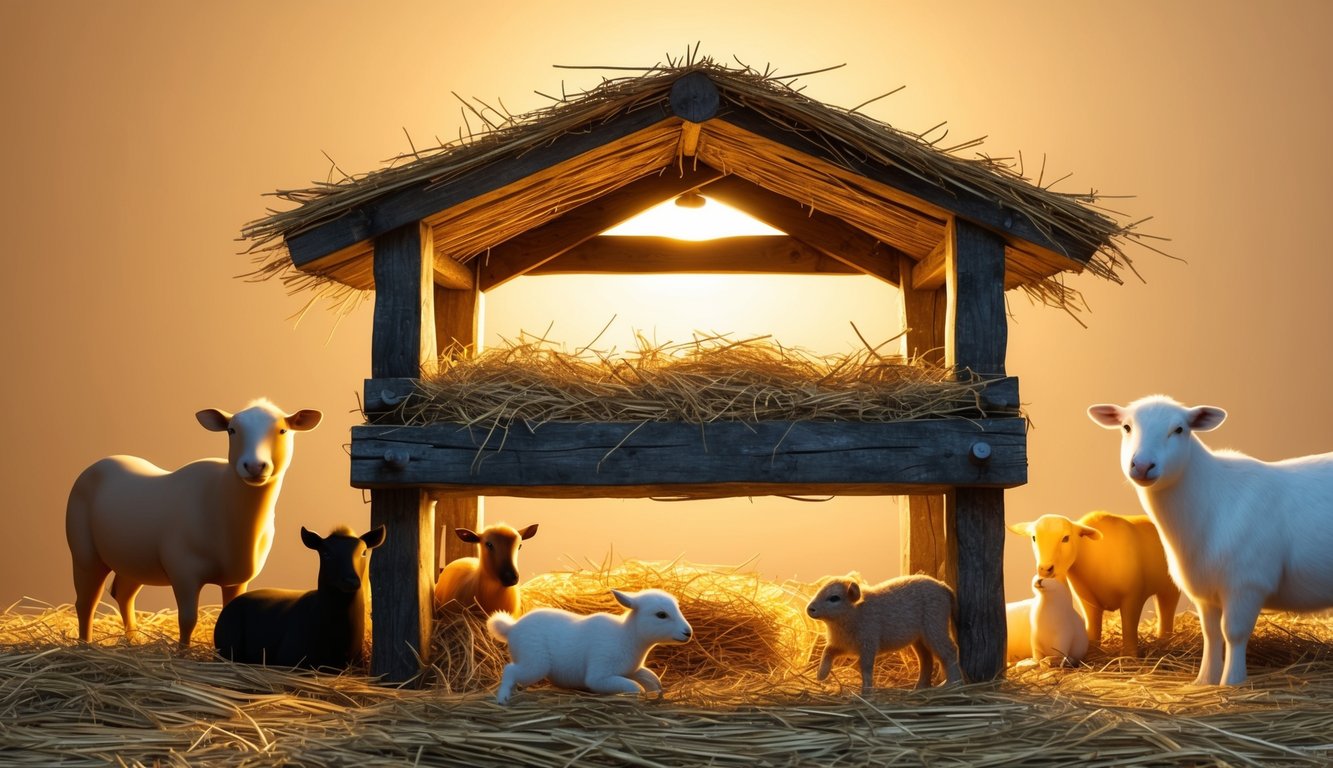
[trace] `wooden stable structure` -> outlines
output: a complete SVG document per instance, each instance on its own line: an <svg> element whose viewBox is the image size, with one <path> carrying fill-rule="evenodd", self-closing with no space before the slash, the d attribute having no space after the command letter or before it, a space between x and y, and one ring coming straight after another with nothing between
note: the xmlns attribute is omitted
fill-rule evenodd
<svg viewBox="0 0 1333 768"><path fill-rule="evenodd" d="M374 672L393 682L411 678L428 652L440 527L476 524L478 495L557 497L733 496L824 493L901 496L905 571L941 575L958 589L961 662L970 680L992 679L1004 669L1005 627L1003 580L1004 490L1026 482L1026 433L1016 379L1006 375L1006 289L1023 288L1056 305L1070 301L1059 273L1087 269L1112 279L1124 258L1111 239L1129 231L1072 199L1030 184L998 162L963 159L857 113L817 103L775 78L703 62L616 80L532 115L511 119L470 140L405 158L406 162L372 174L286 196L302 205L251 225L245 234L270 248L268 271L316 288L374 290L374 331L364 403L369 423L352 429L351 485L371 490L371 525L385 524L390 536L372 560ZM900 288L906 332L902 349L988 379L978 417L875 424L838 422L694 424L548 423L535 430L512 427L501 448L482 430L454 424L404 426L389 415L450 344L476 345L479 295L518 276L569 272L869 274ZM655 238L600 238L599 233L657 203L688 192L702 192L785 232L785 236L685 243ZM445 557L459 556L452 537L445 537Z"/></svg>

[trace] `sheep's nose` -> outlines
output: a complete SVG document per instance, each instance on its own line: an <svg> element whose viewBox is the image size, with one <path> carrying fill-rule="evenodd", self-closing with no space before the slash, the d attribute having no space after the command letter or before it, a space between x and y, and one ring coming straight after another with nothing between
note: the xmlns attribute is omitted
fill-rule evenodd
<svg viewBox="0 0 1333 768"><path fill-rule="evenodd" d="M1049 577L1053 575L1054 569L1054 565L1044 565L1038 568L1039 574L1045 577Z"/></svg>
<svg viewBox="0 0 1333 768"><path fill-rule="evenodd" d="M264 474L268 467L268 463L263 461L253 462L243 462L244 469L253 476L258 476Z"/></svg>
<svg viewBox="0 0 1333 768"><path fill-rule="evenodd" d="M1137 478L1145 478L1156 466L1155 462L1149 462L1132 460L1130 464L1131 476Z"/></svg>

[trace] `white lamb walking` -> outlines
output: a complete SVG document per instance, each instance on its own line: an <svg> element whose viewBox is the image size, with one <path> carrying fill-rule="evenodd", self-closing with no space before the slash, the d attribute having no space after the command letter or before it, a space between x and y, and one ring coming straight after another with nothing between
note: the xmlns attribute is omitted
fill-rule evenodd
<svg viewBox="0 0 1333 768"><path fill-rule="evenodd" d="M493 614L487 622L488 630L498 640L508 644L512 662L504 667L497 693L497 703L508 704L517 686L528 686L545 679L559 687L605 693L661 692L662 686L659 677L644 666L647 655L656 644L673 644L689 642L693 630L681 614L675 597L661 590L651 589L636 593L611 592L619 603L630 610L618 616L607 613L580 615L557 609L545 608L530 611L517 620L504 611Z"/></svg>
<svg viewBox="0 0 1333 768"><path fill-rule="evenodd" d="M1189 408L1161 395L1139 399L1128 406L1094 405L1088 411L1091 418L1105 428L1122 430L1122 471L1135 485L1140 501L1162 535L1172 576L1199 608L1203 633L1203 661L1195 684L1240 684L1246 680L1246 648L1261 609L1312 611L1333 607L1333 459L1333 452L1269 463L1232 451L1212 451L1193 433L1213 430L1223 423L1227 412L1211 406Z"/></svg>

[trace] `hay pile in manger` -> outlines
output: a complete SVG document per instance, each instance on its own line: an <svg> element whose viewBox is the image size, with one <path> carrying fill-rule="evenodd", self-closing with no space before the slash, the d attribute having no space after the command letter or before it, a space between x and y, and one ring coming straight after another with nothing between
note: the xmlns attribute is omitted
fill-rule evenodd
<svg viewBox="0 0 1333 768"><path fill-rule="evenodd" d="M7 765L237 765L318 764L475 766L844 764L1027 765L1328 765L1333 751L1333 617L1264 616L1250 645L1251 684L1237 689L1193 688L1200 646L1197 620L1182 614L1178 635L1164 646L1149 642L1142 660L1095 656L1084 669L1014 669L1003 682L913 693L914 668L892 655L881 659L877 682L886 688L862 698L855 668L841 664L828 685L814 682L810 654L818 646L799 611L812 585L773 584L741 569L633 562L540 577L530 582L532 603L557 600L586 609L601 608L607 586L635 588L648 581L681 591L684 611L697 630L698 647L658 648L648 659L668 687L663 699L604 697L534 686L505 708L494 705L490 678L495 649L477 644L470 672L440 657L422 689L382 688L359 672L342 675L291 672L214 661L207 645L217 609L204 611L192 650L182 658L173 651L177 614L169 611L143 615L145 642L125 646L112 610L99 613L92 646L74 643L76 621L69 606L18 605L0 616L0 761ZM456 641L457 623L441 625L436 640ZM1118 628L1112 619L1105 646L1118 647ZM464 676L450 692L440 682L447 675Z"/></svg>
<svg viewBox="0 0 1333 768"><path fill-rule="evenodd" d="M415 391L394 408L395 422L409 425L450 422L487 427L507 427L515 422L536 425L551 421L708 423L718 421L802 420L884 422L934 418L979 418L1000 413L981 400L982 380L958 381L949 369L880 352L896 338L844 354L821 356L762 337L735 340L726 334L697 335L688 342L656 345L639 335L637 349L624 354L581 348L571 353L548 339L521 337L473 357L457 352L443 357L438 372L420 379Z"/></svg>

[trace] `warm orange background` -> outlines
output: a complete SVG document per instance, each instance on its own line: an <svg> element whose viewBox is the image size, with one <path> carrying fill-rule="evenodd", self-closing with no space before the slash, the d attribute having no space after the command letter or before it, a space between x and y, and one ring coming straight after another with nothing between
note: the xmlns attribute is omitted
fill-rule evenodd
<svg viewBox="0 0 1333 768"><path fill-rule="evenodd" d="M1223 2L928 2L414 3L28 3L0 0L0 213L5 239L3 462L7 544L0 560L0 604L27 596L59 604L73 598L63 527L65 493L83 466L108 453L135 453L168 467L225 449L192 418L203 407L234 409L261 393L288 409L320 407L327 421L301 438L280 504L277 543L257 585L311 586L316 560L300 546L297 528L368 523L361 492L349 488L345 447L369 361L370 305L341 322L318 310L295 327L289 317L303 305L275 283L245 284L237 233L267 205L260 193L326 176L325 150L347 171L362 171L407 148L404 129L419 143L455 136L462 119L451 90L525 111L545 103L532 92L592 87L601 72L553 70L551 64L648 65L701 39L704 52L790 73L846 62L846 68L806 79L810 96L850 107L902 84L909 87L865 110L908 130L923 130L945 119L958 141L987 134L986 152L1046 165L1046 180L1075 172L1060 188L1138 195L1113 204L1131 217L1155 216L1145 229L1173 238L1168 248L1189 265L1135 249L1142 277L1120 286L1074 277L1093 309L1085 328L1014 293L1008 358L1032 417L1030 485L1007 494L1010 521L1099 508L1134 513L1138 503L1117 470L1118 441L1085 418L1086 405L1158 392L1229 408L1232 418L1212 440L1268 459L1333 449L1329 218L1333 203L1333 45L1333 4ZM737 564L754 556L763 574L809 580L854 568L875 580L898 572L898 517L892 499L841 499L819 505L767 498L710 503L491 500L489 518L543 525L520 564L527 575L576 558L631 557ZM762 334L829 353L856 345L849 321L876 340L894 333L898 309L893 290L867 279L644 281L524 278L487 296L487 339L525 329L584 344L615 314L618 345L635 329L678 340L694 328ZM1010 596L1022 596L1031 561L1024 542L1010 538L1007 565ZM172 604L168 590L149 588L140 605L153 610Z"/></svg>

